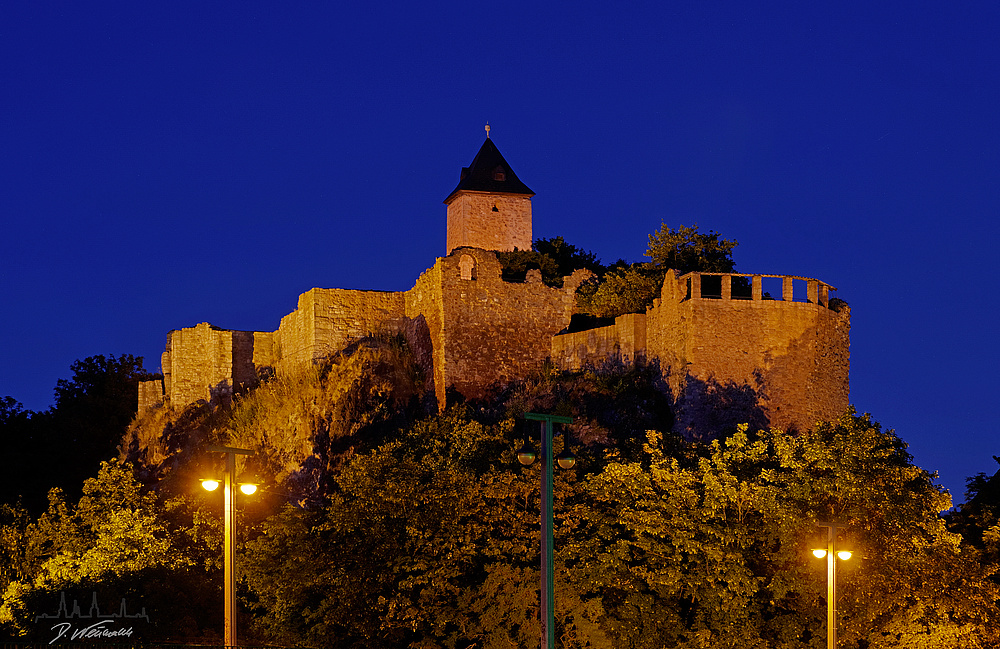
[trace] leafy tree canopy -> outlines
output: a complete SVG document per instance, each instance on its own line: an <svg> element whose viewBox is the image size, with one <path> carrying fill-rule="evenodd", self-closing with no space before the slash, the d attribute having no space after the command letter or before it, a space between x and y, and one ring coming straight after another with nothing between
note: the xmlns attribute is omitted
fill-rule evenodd
<svg viewBox="0 0 1000 649"><path fill-rule="evenodd" d="M210 570L218 568L218 561L204 563L205 556L217 556L220 549L218 526L197 525L198 513L188 502L176 499L164 502L137 482L130 466L112 461L103 463L96 477L86 480L81 499L74 505L68 503L60 490L54 488L49 495L49 509L34 522L24 524L24 514L6 515L1 528L5 544L11 540L16 551L6 546L0 571L4 576L3 602L0 606L0 628L14 635L29 636L50 631L33 623L35 614L52 610L62 591L77 594L80 599L100 590L103 602L127 597L134 606L143 605L167 633L177 633L182 640L202 635L200 628L211 622L202 610L208 597L216 611L215 588L206 588Z"/></svg>
<svg viewBox="0 0 1000 649"><path fill-rule="evenodd" d="M626 313L644 313L658 296L668 269L673 269L682 274L693 271L714 272L731 272L736 268L731 254L737 241L724 239L716 232L700 233L697 226L679 226L676 230L663 223L659 231L649 235L649 246L645 254L652 262L627 264L620 262L602 274L599 279L584 284L578 289L577 300L580 311L595 317L610 320Z"/></svg>
<svg viewBox="0 0 1000 649"><path fill-rule="evenodd" d="M580 460L577 468L555 474L555 536L557 645L566 648L822 647L825 639L825 566L809 553L823 519L848 524L840 542L856 552L838 571L841 645L853 649L974 649L998 646L997 527L992 521L976 545L945 525L950 499L911 458L902 439L867 416L848 415L797 435L743 425L711 442L685 441L672 433L671 405L655 366L617 364L570 373L550 370L499 390L494 397L438 413L413 406L420 375L406 349L371 339L308 376L278 380L210 416L143 419L161 426L160 433L136 425L127 452L146 462L144 487L126 463L106 462L75 503L54 489L47 512L33 522L16 506L0 510L1 572L7 582L0 617L15 632L60 589L104 587L158 598L158 614L187 630L185 637L218 635L220 505L198 505L183 492L185 465L194 463L199 445L228 442L258 451L267 492L286 494L293 505L268 513L262 501L243 500L240 594L247 638L255 642L328 647L494 648L538 645L539 467L517 464L514 450L538 433L519 424L525 411L571 415L575 422L555 440L556 453L568 442Z"/></svg>
<svg viewBox="0 0 1000 649"><path fill-rule="evenodd" d="M0 477L0 501L14 502L20 495L30 510L43 509L47 490L55 486L74 496L78 495L84 479L95 474L102 462L115 456L123 435L135 415L138 403L138 381L154 377L143 369L143 358L126 354L118 357L99 355L76 361L70 366L72 378L59 380L54 391L55 404L45 412L26 412L10 396L0 401L0 431L6 439L16 440L13 450L19 464L24 470L14 476Z"/></svg>
<svg viewBox="0 0 1000 649"><path fill-rule="evenodd" d="M680 225L676 230L663 223L658 231L649 236L649 246L644 256L651 257L653 266L660 270L673 269L682 274L695 271L710 272L731 272L736 268L731 253L738 244L735 240L722 239L720 234L710 231L706 233L699 232L697 224L692 227Z"/></svg>
<svg viewBox="0 0 1000 649"><path fill-rule="evenodd" d="M600 275L607 269L600 262L594 253L583 250L566 242L561 236L550 239L538 239L533 242L531 251L502 251L495 253L502 266L502 277L507 281L524 281L528 269L540 269L543 281L549 286L562 287L563 277L570 275L577 269L586 269Z"/></svg>
<svg viewBox="0 0 1000 649"><path fill-rule="evenodd" d="M577 292L577 303L580 310L597 318L611 321L618 316L630 313L643 313L659 295L663 282L664 274L651 268L646 264L634 264L627 267L607 272L602 280L585 283Z"/></svg>

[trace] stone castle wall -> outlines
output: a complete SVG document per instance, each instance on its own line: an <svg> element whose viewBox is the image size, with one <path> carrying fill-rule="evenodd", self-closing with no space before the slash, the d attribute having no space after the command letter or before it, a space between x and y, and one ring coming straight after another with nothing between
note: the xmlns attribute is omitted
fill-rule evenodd
<svg viewBox="0 0 1000 649"><path fill-rule="evenodd" d="M469 398L483 397L493 385L508 382L540 368L547 358L570 371L614 357L631 362L641 357L659 363L675 400L676 428L697 437L700 426L718 430L738 421L800 430L841 415L849 405L849 349L850 313L845 304L830 309L830 285L808 278L760 275L744 276L697 273L667 275L659 297L645 314L622 315L610 326L561 335L575 310L575 290L590 272L578 270L560 289L545 286L537 269L522 283L505 282L494 252L462 247L423 273L408 292L313 289L300 296L297 310L283 318L277 332L224 331L207 323L170 332L162 361L164 380L140 383L140 411L166 400L175 408L202 400L229 399L234 391L255 386L267 367L286 373L327 358L365 335L388 330L403 333L428 379L427 387L443 407L449 387ZM777 282L776 300L761 288L765 278Z"/></svg>
<svg viewBox="0 0 1000 649"><path fill-rule="evenodd" d="M158 406L163 403L164 397L163 379L153 379L155 380L140 381L138 387L138 412L141 413L151 408Z"/></svg>
<svg viewBox="0 0 1000 649"><path fill-rule="evenodd" d="M277 332L249 332L221 330L206 323L171 332L162 359L164 382L150 381L140 386L143 408L157 404L165 395L172 407L180 407L256 385L265 367L288 373L334 355L355 340L372 333L387 331L403 333L429 380L428 387L443 406L448 388L454 388L469 398L481 397L489 386L523 376L540 367L550 354L551 337L568 324L575 307L575 289L590 271L580 271L565 279L563 289L547 287L536 270L521 284L501 280L501 267L494 252L465 247L438 261L418 278L413 288L405 292L386 292L315 288L299 296L298 308L283 318Z"/></svg>
<svg viewBox="0 0 1000 649"><path fill-rule="evenodd" d="M577 370L587 364L597 364L608 358L619 357L623 360L633 362L639 356L646 356L646 314L627 314L618 317L613 325L554 336L551 345L551 356L559 367L569 370Z"/></svg>
<svg viewBox="0 0 1000 649"><path fill-rule="evenodd" d="M532 250L532 218L530 197L523 195L463 191L455 196L447 206L447 226L446 245L448 254L460 247L475 247L490 250L507 251L515 249Z"/></svg>
<svg viewBox="0 0 1000 649"><path fill-rule="evenodd" d="M442 287L443 265L440 259L433 266L420 275L413 288L405 293L405 317L416 327L422 328L426 333L426 339L430 344L429 356L431 361L432 371L428 388L433 391L439 403L443 405L447 381L445 370L445 347L443 343L445 324ZM425 359L429 352L419 343L414 349ZM413 345L412 336L408 336L408 341Z"/></svg>
<svg viewBox="0 0 1000 649"><path fill-rule="evenodd" d="M816 421L834 419L848 408L849 333L851 316L845 304L837 310L829 309L829 286L816 280L784 276L745 276L734 295L731 275L692 273L684 276L668 275L658 300L644 315L619 316L614 326L555 336L552 345L552 357L558 366L576 369L584 363L595 363L614 355L633 360L639 354L658 361L665 373L677 406L675 427L695 435L699 423L720 427L741 419L785 429L809 429ZM763 277L779 278L785 299L766 299L760 287ZM793 299L792 286L796 280L806 288L801 299ZM713 287L704 291L703 282Z"/></svg>
<svg viewBox="0 0 1000 649"><path fill-rule="evenodd" d="M259 369L273 366L275 361L273 334L266 332L237 331L220 329L207 323L202 323L194 327L171 331L168 335L166 350L160 358L164 379L139 383L140 410L160 402L166 397L171 404L188 404L199 400L230 399L234 391L251 388L259 383Z"/></svg>
<svg viewBox="0 0 1000 649"><path fill-rule="evenodd" d="M442 321L446 323L440 341L443 351L443 380L445 386L452 386L468 398L480 398L492 384L510 381L538 369L549 356L552 336L568 325L575 308L575 289L590 272L580 271L565 279L563 288L553 288L544 284L538 271L529 272L525 283L512 283L501 280L501 266L493 252L472 248L460 248L447 258L439 259Z"/></svg>
<svg viewBox="0 0 1000 649"><path fill-rule="evenodd" d="M315 288L299 296L297 309L282 319L276 337L280 349L278 368L284 371L304 366L337 353L351 341L381 329L384 322L405 316L405 298L402 292L390 292Z"/></svg>

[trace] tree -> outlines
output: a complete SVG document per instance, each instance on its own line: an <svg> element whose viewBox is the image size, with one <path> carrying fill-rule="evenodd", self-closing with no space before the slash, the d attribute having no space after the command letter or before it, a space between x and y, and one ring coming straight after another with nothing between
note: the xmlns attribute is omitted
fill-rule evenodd
<svg viewBox="0 0 1000 649"><path fill-rule="evenodd" d="M11 582L25 579L29 573L25 541L25 536L30 520L28 513L23 506L0 503L0 594L5 591Z"/></svg>
<svg viewBox="0 0 1000 649"><path fill-rule="evenodd" d="M73 497L77 496L84 480L98 471L100 463L117 455L117 448L136 413L138 402L138 381L153 377L143 369L143 358L125 354L119 357L99 355L76 361L70 366L72 378L58 380L55 390L55 403L48 411L31 414L26 426L22 425L23 417L16 416L0 426L23 426L21 453L25 469L18 484L4 485L4 495L9 501L21 494L28 509L41 510L47 490L56 486Z"/></svg>
<svg viewBox="0 0 1000 649"><path fill-rule="evenodd" d="M549 286L562 287L563 277L571 275L577 269L587 269L601 276L607 269L601 264L594 253L586 251L566 242L562 236L550 239L538 239L534 241L531 250L497 251L496 256L502 267L502 276L505 281L519 282L524 281L528 270L536 268L541 271L543 282Z"/></svg>
<svg viewBox="0 0 1000 649"><path fill-rule="evenodd" d="M664 273L650 270L646 264L636 264L620 270L610 270L601 281L588 282L577 291L577 304L581 310L597 318L612 319L624 314L633 313L643 313L659 295L663 284Z"/></svg>
<svg viewBox="0 0 1000 649"><path fill-rule="evenodd" d="M948 496L935 486L927 473L913 465L902 441L891 431L885 432L868 417L851 415L794 437L779 431L741 431L724 440L713 441L695 461L665 455L657 436L651 435L643 462L613 463L587 481L595 506L587 513L588 533L579 548L580 581L601 598L606 615L603 623L620 647L764 646L778 648L822 645L825 585L824 566L811 564L807 554L817 519L846 521L856 554L839 575L840 640L846 647L995 647L997 640L997 589L989 578L995 567L981 565L979 555L946 529L939 513L950 505Z"/></svg>
<svg viewBox="0 0 1000 649"><path fill-rule="evenodd" d="M731 272L736 268L731 255L738 242L723 239L716 232L700 233L697 226L681 226L675 230L663 223L659 231L649 235L649 246L645 254L652 262L627 264L621 261L609 268L596 280L583 284L576 293L579 311L598 318L612 319L623 314L645 312L659 295L668 269L673 269L682 274L694 271L711 272Z"/></svg>
<svg viewBox="0 0 1000 649"><path fill-rule="evenodd" d="M62 591L87 596L100 589L102 600L116 602L126 596L133 605L141 603L160 626L163 637L201 637L206 624L205 599L213 597L215 589L206 587L208 569L217 567L198 563L208 553L196 546L215 542L211 554L218 555L218 535L209 534L207 539L197 525L183 524L185 503L177 500L162 502L135 479L131 466L114 461L102 463L98 475L85 481L81 499L71 507L58 489L51 490L49 509L35 522L9 531L21 530L17 542L21 552L18 577L7 582L0 611L0 623L20 636L33 634L33 617L41 610L50 610ZM221 601L212 606L213 612L221 608Z"/></svg>
<svg viewBox="0 0 1000 649"><path fill-rule="evenodd" d="M58 380L54 391L55 403L50 412L61 429L60 435L66 443L76 444L99 445L104 449L113 449L120 441L122 435L134 417L138 406L138 383L155 377L143 369L143 358L126 354L119 357L98 355L75 361L70 367L72 378Z"/></svg>
<svg viewBox="0 0 1000 649"><path fill-rule="evenodd" d="M950 517L951 527L976 546L981 548L988 544L988 532L1000 524L1000 470L991 476L983 472L966 479L965 501ZM993 456L994 460L1000 463L1000 458Z"/></svg>
<svg viewBox="0 0 1000 649"><path fill-rule="evenodd" d="M0 398L0 439L4 440L4 449L5 461L9 467L16 467L20 470L5 471L0 474L0 502L21 507L24 503L24 499L19 499L20 495L35 492L42 497L48 485L33 487L40 477L31 469L38 460L37 453L41 450L37 438L36 427L32 420L33 412L24 410L22 405L10 396ZM39 503L43 498L38 498Z"/></svg>
<svg viewBox="0 0 1000 649"><path fill-rule="evenodd" d="M707 233L699 233L697 225L690 227L681 225L676 231L663 223L658 231L649 236L649 246L644 256L651 257L654 267L661 270L673 269L682 274L695 271L724 273L731 272L736 268L731 253L738 244L735 240L722 239L721 235L711 230Z"/></svg>
<svg viewBox="0 0 1000 649"><path fill-rule="evenodd" d="M264 534L251 544L248 582L263 606L261 624L275 640L340 647L489 647L530 646L538 643L538 467L521 468L513 455L519 444L511 419L487 426L470 419L468 410L455 409L418 423L391 442L352 458L336 478L338 489L322 513L288 509L267 522ZM601 635L592 611L575 599L572 589L559 593L564 636ZM557 477L556 495L566 504L559 519L561 535L571 529L573 481L568 473ZM289 581L286 576L306 563L313 568L301 578Z"/></svg>

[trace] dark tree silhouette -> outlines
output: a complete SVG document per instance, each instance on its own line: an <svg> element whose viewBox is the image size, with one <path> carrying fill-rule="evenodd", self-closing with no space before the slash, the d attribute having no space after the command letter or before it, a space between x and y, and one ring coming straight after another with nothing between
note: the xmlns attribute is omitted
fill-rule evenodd
<svg viewBox="0 0 1000 649"><path fill-rule="evenodd" d="M137 382L153 377L144 370L142 358L126 354L118 357L99 355L76 361L70 366L72 378L59 380L54 390L55 404L45 412L26 412L14 399L7 397L0 401L0 433L12 452L18 469L0 478L0 500L13 503L19 496L30 510L38 512L45 506L47 490L58 486L72 497L78 496L83 480L96 474L101 462L117 455L117 448L138 407Z"/></svg>

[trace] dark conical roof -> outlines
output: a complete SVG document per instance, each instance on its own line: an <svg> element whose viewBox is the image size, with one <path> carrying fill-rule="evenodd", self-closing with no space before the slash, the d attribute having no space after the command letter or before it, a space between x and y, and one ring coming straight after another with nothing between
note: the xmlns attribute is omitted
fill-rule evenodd
<svg viewBox="0 0 1000 649"><path fill-rule="evenodd" d="M459 184L443 202L448 203L457 192L464 191L472 191L528 195L533 196L534 192L518 179L491 139L487 138L469 167L463 167Z"/></svg>

